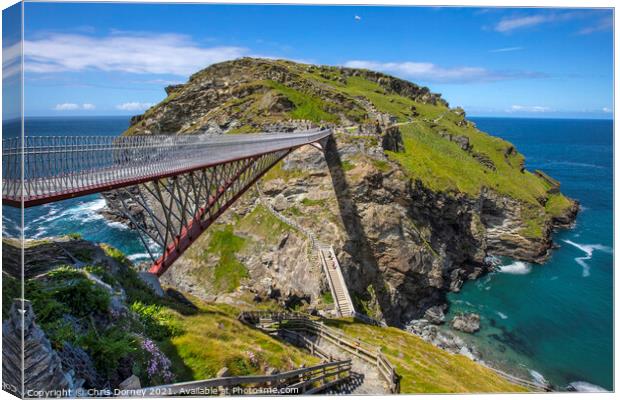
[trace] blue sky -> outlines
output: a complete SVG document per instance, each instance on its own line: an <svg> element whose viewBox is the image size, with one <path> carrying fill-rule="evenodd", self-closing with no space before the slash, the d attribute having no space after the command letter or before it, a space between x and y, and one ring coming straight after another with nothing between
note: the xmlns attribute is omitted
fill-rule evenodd
<svg viewBox="0 0 620 400"><path fill-rule="evenodd" d="M565 9L509 9L333 6L274 6L115 4L61 4L25 3L26 115L106 115L137 114L165 97L164 87L171 83L185 82L190 74L215 62L246 56L274 57L321 64L356 66L379 70L425 85L442 94L454 106L461 105L471 115L556 117L610 117L613 106L613 14L611 10Z"/></svg>

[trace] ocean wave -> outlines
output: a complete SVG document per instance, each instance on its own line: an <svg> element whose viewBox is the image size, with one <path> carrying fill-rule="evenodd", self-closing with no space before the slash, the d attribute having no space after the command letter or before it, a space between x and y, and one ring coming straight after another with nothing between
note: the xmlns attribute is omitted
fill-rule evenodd
<svg viewBox="0 0 620 400"><path fill-rule="evenodd" d="M600 165L588 163L575 162L569 161L550 161L544 164L550 166L554 166L561 165L559 166L580 167L590 168L601 169L606 169L606 167Z"/></svg>
<svg viewBox="0 0 620 400"><path fill-rule="evenodd" d="M69 219L78 219L84 222L89 222L105 218L98 212L104 208L105 208L106 204L104 199L98 199L96 200L84 203L81 203L74 207L72 207L63 212Z"/></svg>
<svg viewBox="0 0 620 400"><path fill-rule="evenodd" d="M499 271L503 273L507 273L511 274L522 275L528 274L531 270L531 266L527 263L519 261L517 261L508 265L504 265L499 267Z"/></svg>
<svg viewBox="0 0 620 400"><path fill-rule="evenodd" d="M549 383L548 382L540 372L533 370L529 370L529 372L531 376L535 382L543 385L547 385Z"/></svg>
<svg viewBox="0 0 620 400"><path fill-rule="evenodd" d="M574 389L575 391L580 392L607 392L609 391L597 385L589 383L590 382L581 381L577 381L575 382L571 382L568 386Z"/></svg>
<svg viewBox="0 0 620 400"><path fill-rule="evenodd" d="M128 259L133 262L144 259L150 259L150 257L148 253L136 253L138 254L134 254L127 256Z"/></svg>
<svg viewBox="0 0 620 400"><path fill-rule="evenodd" d="M601 251L610 254L614 251L609 247L605 246L601 244L582 244L571 241L566 239L564 242L571 245L585 253L585 256L580 257L576 257L574 260L582 267L582 276L586 277L590 276L590 265L586 261L590 260L595 250Z"/></svg>
<svg viewBox="0 0 620 400"><path fill-rule="evenodd" d="M503 320L509 319L507 318L509 317L505 314L499 311L496 311L496 314Z"/></svg>
<svg viewBox="0 0 620 400"><path fill-rule="evenodd" d="M487 255L484 260L484 262L489 264L493 266L497 266L501 264L502 260L498 257L493 255Z"/></svg>
<svg viewBox="0 0 620 400"><path fill-rule="evenodd" d="M106 220L105 222L107 226L108 226L115 229L123 230L127 230L130 228L127 225L120 222L114 221L110 221Z"/></svg>

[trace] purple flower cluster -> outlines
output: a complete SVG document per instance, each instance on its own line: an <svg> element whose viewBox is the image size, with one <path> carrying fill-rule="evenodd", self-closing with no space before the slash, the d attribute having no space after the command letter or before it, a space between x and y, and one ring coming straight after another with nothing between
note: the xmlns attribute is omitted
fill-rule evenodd
<svg viewBox="0 0 620 400"><path fill-rule="evenodd" d="M174 375L170 370L171 362L168 358L158 347L151 339L145 339L140 346L148 353L149 358L147 362L147 373L150 380L153 381L160 380L164 383L171 383L174 379Z"/></svg>
<svg viewBox="0 0 620 400"><path fill-rule="evenodd" d="M258 367L259 363L259 359L257 355L253 352L251 351L247 351L247 352L251 365L255 367Z"/></svg>

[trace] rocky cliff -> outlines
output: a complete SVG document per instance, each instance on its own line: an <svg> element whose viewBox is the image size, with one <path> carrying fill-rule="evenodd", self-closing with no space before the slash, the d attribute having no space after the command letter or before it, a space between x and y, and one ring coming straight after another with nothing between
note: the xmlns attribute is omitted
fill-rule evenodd
<svg viewBox="0 0 620 400"><path fill-rule="evenodd" d="M445 302L445 291L458 290L464 281L478 277L490 269L489 255L504 255L531 262L544 262L553 246L551 236L554 228L571 226L579 205L559 192L559 183L540 171L532 173L524 168L524 158L510 143L479 131L460 108L450 109L447 102L424 87L380 73L364 70L298 64L286 61L244 58L211 66L193 75L186 84L166 88L167 98L141 115L134 117L126 134L228 134L332 126L335 133L322 152L310 146L298 150L271 170L260 182L266 198L280 211L316 234L322 242L333 243L358 309L397 326L422 315L431 306ZM292 304L301 299L313 304L320 304L325 287L319 267L307 250L307 239L298 231L276 224L256 202L256 192L248 192L218 225L208 231L163 279L203 297L250 294L256 302L267 296Z"/></svg>

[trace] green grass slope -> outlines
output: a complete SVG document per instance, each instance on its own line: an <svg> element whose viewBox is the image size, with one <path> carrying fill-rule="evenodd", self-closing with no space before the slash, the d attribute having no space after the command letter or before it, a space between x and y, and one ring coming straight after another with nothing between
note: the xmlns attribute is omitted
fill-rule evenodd
<svg viewBox="0 0 620 400"><path fill-rule="evenodd" d="M492 371L480 365L461 355L453 355L432 345L413 335L396 328L382 328L355 322L350 319L328 320L327 325L340 329L346 334L359 339L369 344L378 346L395 368L397 372L401 377L401 393L405 394L422 393L480 393L503 392L522 392L527 391L523 387L510 383Z"/></svg>
<svg viewBox="0 0 620 400"><path fill-rule="evenodd" d="M138 277L131 264L121 252L108 246L101 245L108 257L93 259L91 264L80 268L69 265L59 265L25 282L25 296L32 304L37 323L46 334L55 350L61 351L68 346L80 348L89 355L101 379L100 386L109 381L113 387L132 374L138 375L143 387L168 383L213 378L224 366L234 375L264 374L273 369L284 371L320 363L319 359L297 348L241 323L236 318L240 310L225 305L205 304L196 299L184 299L182 294L161 298L156 296ZM2 282L3 317L7 317L9 308L15 298L21 297L19 280L5 273ZM127 309L123 313L112 307L113 296L122 296L115 299ZM98 250L98 246L91 245L83 247L91 254ZM28 247L36 247L49 241L30 241ZM93 277L104 283L97 284ZM110 291L102 285L109 285Z"/></svg>

